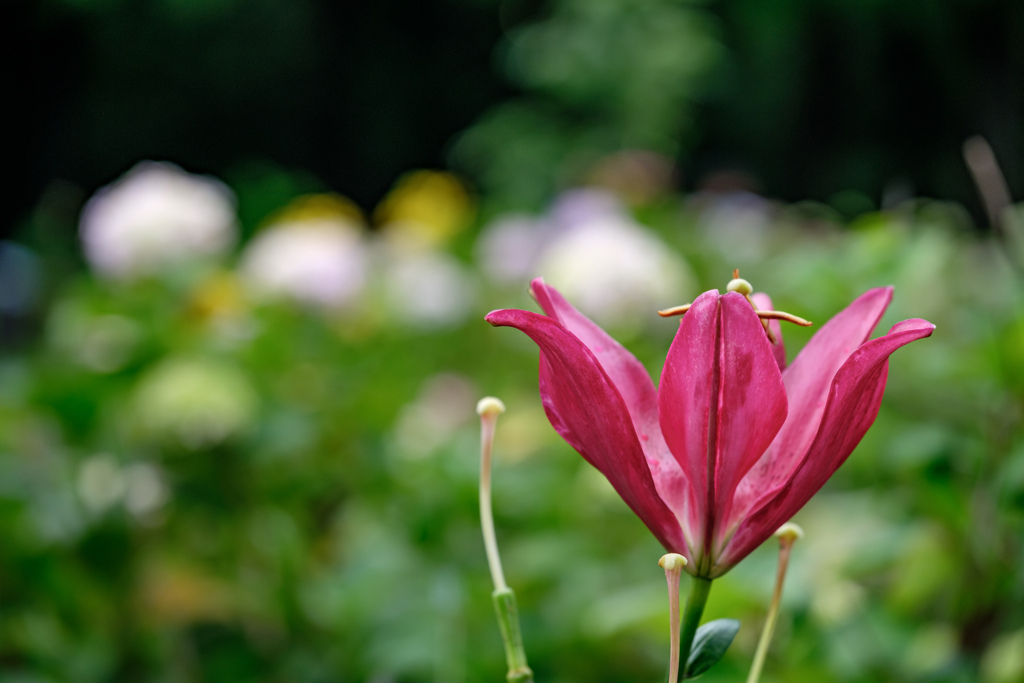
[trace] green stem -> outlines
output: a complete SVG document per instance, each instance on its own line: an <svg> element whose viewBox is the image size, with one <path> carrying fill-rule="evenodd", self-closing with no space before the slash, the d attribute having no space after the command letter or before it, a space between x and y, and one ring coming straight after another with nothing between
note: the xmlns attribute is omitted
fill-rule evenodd
<svg viewBox="0 0 1024 683"><path fill-rule="evenodd" d="M701 577L693 577L683 617L680 652L680 660L684 673L682 677L686 678L686 666L689 658L691 647L707 601L712 583L712 579Z"/></svg>
<svg viewBox="0 0 1024 683"><path fill-rule="evenodd" d="M506 678L509 683L533 683L533 672L528 666L522 638L515 595L511 588L507 587L493 591L492 595L505 648L508 670Z"/></svg>

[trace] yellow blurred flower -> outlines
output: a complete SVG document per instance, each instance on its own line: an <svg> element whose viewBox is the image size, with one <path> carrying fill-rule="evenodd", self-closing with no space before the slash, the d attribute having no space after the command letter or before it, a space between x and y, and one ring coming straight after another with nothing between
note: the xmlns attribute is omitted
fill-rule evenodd
<svg viewBox="0 0 1024 683"><path fill-rule="evenodd" d="M353 201L342 195L334 193L321 193L300 196L294 199L283 208L269 216L265 222L269 224L315 221L330 219L343 219L347 221L361 223L365 222L361 209Z"/></svg>
<svg viewBox="0 0 1024 683"><path fill-rule="evenodd" d="M445 243L465 228L471 217L472 207L469 195L461 181L452 174L436 171L420 170L402 176L374 212L374 221L391 232L429 246L437 246Z"/></svg>
<svg viewBox="0 0 1024 683"><path fill-rule="evenodd" d="M151 563L143 570L137 591L137 599L140 611L148 619L159 624L187 624L198 621L228 621L237 611L235 595L231 585L197 567L174 563Z"/></svg>
<svg viewBox="0 0 1024 683"><path fill-rule="evenodd" d="M245 311L245 298L243 289L237 276L232 272L220 270L214 272L200 282L192 293L189 303L189 313L202 320L206 320L236 316Z"/></svg>

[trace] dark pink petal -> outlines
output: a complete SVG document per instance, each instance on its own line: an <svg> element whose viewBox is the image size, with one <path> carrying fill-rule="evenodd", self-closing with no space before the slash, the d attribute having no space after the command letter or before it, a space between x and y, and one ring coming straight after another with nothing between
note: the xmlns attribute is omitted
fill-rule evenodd
<svg viewBox="0 0 1024 683"><path fill-rule="evenodd" d="M624 401L592 352L574 335L552 318L526 311L507 309L490 312L485 319L493 325L514 327L527 334L540 348L540 390L543 406L555 430L590 463L605 475L619 495L646 525L668 551L689 555L679 522L659 496Z"/></svg>
<svg viewBox="0 0 1024 683"><path fill-rule="evenodd" d="M912 319L897 323L887 335L866 343L854 352L838 372L832 382L820 427L805 457L794 475L779 492L743 521L716 564L714 575L720 575L748 554L795 514L825 483L855 448L877 416L886 382L889 356L897 349L911 342L931 335L935 325L920 319Z"/></svg>
<svg viewBox="0 0 1024 683"><path fill-rule="evenodd" d="M709 549L716 520L723 520L735 489L743 476L761 456L785 420L787 403L780 372L760 321L745 298L736 292L720 296L713 290L700 296L685 315L667 356L659 392L659 417L665 439L695 491L706 491L705 499L696 501L696 517L705 521L703 537L700 541L702 559Z"/></svg>
<svg viewBox="0 0 1024 683"><path fill-rule="evenodd" d="M688 519L693 508L692 493L677 463L668 448L662 435L658 415L657 393L649 372L632 354L601 328L577 310L553 287L546 284L541 277L531 281L530 292L548 316L556 320L589 349L620 394L630 415L635 431L645 454L660 497L679 518L685 520L685 526L693 530L700 528L696 519Z"/></svg>
<svg viewBox="0 0 1024 683"><path fill-rule="evenodd" d="M646 452L652 440L660 445L668 453L658 425L657 396L654 384L645 367L626 349L602 329L569 304L555 288L547 285L540 277L531 282L530 291L546 314L557 321L578 339L591 351L621 395Z"/></svg>
<svg viewBox="0 0 1024 683"><path fill-rule="evenodd" d="M780 369L784 371L787 365L787 360L781 325L779 320L769 320L769 328L772 332L777 342L771 345L773 355ZM759 310L774 310L771 298L767 294L758 292L750 295Z"/></svg>
<svg viewBox="0 0 1024 683"><path fill-rule="evenodd" d="M871 289L830 320L816 333L783 374L789 405L788 418L765 456L752 468L738 488L729 525L733 525L751 509L759 506L759 502L771 496L788 481L803 459L818 429L834 377L853 352L868 339L892 298L892 287Z"/></svg>

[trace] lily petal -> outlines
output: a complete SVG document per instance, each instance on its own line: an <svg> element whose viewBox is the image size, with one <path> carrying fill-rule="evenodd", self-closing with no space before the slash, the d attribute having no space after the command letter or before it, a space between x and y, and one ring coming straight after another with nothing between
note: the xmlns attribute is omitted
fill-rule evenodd
<svg viewBox="0 0 1024 683"><path fill-rule="evenodd" d="M785 347L783 339L782 328L780 321L776 319L772 319L768 321L768 326L777 341L771 345L771 350L780 370L784 371L787 365L787 361ZM773 304L771 298L767 294L758 292L750 295L759 310L774 310Z"/></svg>
<svg viewBox="0 0 1024 683"><path fill-rule="evenodd" d="M773 497L742 522L718 562L712 577L720 575L768 538L781 524L789 520L825 483L851 453L877 417L887 378L889 356L897 349L913 341L930 336L935 326L922 319L911 319L896 324L887 335L865 343L851 355L832 381L820 426L806 456L789 482Z"/></svg>
<svg viewBox="0 0 1024 683"><path fill-rule="evenodd" d="M736 292L720 296L715 289L698 297L683 318L666 360L659 390L659 414L662 431L670 449L682 467L694 490L707 492L707 496L696 502L696 517L706 521L698 547L710 549L716 522L723 522L736 486L767 448L786 418L787 400L781 374L760 321L745 298ZM710 561L710 557L701 557L699 563Z"/></svg>
<svg viewBox="0 0 1024 683"><path fill-rule="evenodd" d="M646 525L667 550L690 556L679 522L659 496L625 402L617 389L594 355L583 342L554 319L527 311L504 309L489 313L485 319L494 326L511 326L527 334L540 348L540 392L545 412L556 431L591 464L604 474L618 494Z"/></svg>
<svg viewBox="0 0 1024 683"><path fill-rule="evenodd" d="M730 524L734 523L775 493L786 483L803 460L820 424L832 384L837 372L854 352L868 339L891 300L893 287L871 289L830 320L816 333L782 375L790 405L788 418L767 452L746 476L737 489Z"/></svg>
<svg viewBox="0 0 1024 683"><path fill-rule="evenodd" d="M546 284L541 277L531 281L530 292L548 316L556 320L588 348L622 397L652 474L660 497L683 523L685 533L698 529L697 519L691 517L693 508L692 490L664 440L659 422L657 392L649 373L640 361L600 327L573 307L555 288Z"/></svg>
<svg viewBox="0 0 1024 683"><path fill-rule="evenodd" d="M649 448L648 443L654 440L653 448L659 443L668 454L658 423L657 393L651 377L644 366L627 350L612 337L576 309L553 287L547 285L541 277L531 281L530 291L546 314L557 321L578 339L591 351L622 397L645 451Z"/></svg>

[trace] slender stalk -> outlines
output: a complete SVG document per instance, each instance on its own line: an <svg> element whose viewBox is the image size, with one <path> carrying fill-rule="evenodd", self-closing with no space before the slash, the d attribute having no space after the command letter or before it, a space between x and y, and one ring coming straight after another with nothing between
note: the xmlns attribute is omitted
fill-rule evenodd
<svg viewBox="0 0 1024 683"><path fill-rule="evenodd" d="M973 136L963 144L963 156L977 188L992 228L996 235L1002 238L1004 234L1003 216L1004 210L1012 204L1012 197L1007 183L991 146L983 136Z"/></svg>
<svg viewBox="0 0 1024 683"><path fill-rule="evenodd" d="M683 616L682 627L682 633L680 639L680 659L683 663L685 676L685 665L689 658L691 647L709 595L712 579L701 577L693 577Z"/></svg>
<svg viewBox="0 0 1024 683"><path fill-rule="evenodd" d="M688 563L686 558L679 554L671 553L663 556L658 565L664 568L667 582L669 597L670 625L670 666L668 683L678 683L680 652L680 643L679 581L683 566Z"/></svg>
<svg viewBox="0 0 1024 683"><path fill-rule="evenodd" d="M498 415L506 409L498 399L486 398L479 402L477 410L481 417L481 470L479 486L479 499L481 523L488 563L496 593L508 588L504 576L497 544L491 502L491 476L493 445Z"/></svg>
<svg viewBox="0 0 1024 683"><path fill-rule="evenodd" d="M793 543L804 534L801 528L793 523L787 523L774 534L780 539L780 545L779 560L775 585L771 602L764 627L755 654L751 669L747 679L747 683L757 683L762 670L777 621L785 577Z"/></svg>
<svg viewBox="0 0 1024 683"><path fill-rule="evenodd" d="M508 669L506 680L510 683L533 683L533 673L528 665L522 638L515 595L511 588L507 587L503 589L496 589L492 594L492 599L494 603L505 648Z"/></svg>
<svg viewBox="0 0 1024 683"><path fill-rule="evenodd" d="M515 595L505 581L496 539L491 500L491 476L493 445L498 415L506 410L503 403L496 398L486 397L477 404L477 411L481 418L481 467L479 495L481 523L486 553L494 587L492 597L505 649L508 671L506 677L507 683L533 683L533 673L528 665L522 638Z"/></svg>

